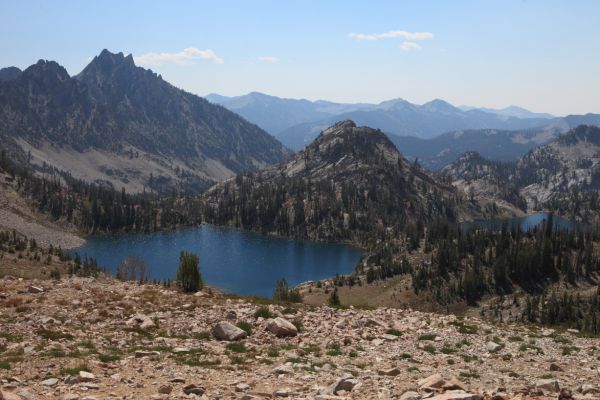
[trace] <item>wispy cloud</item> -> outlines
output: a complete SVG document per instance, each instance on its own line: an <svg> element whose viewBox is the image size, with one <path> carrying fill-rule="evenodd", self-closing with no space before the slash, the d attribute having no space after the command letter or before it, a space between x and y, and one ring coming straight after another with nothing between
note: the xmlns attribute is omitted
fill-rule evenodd
<svg viewBox="0 0 600 400"><path fill-rule="evenodd" d="M165 52L161 53L156 53L152 52L140 55L134 56L135 62L139 64L157 66L167 63L171 63L181 65L188 65L193 64L200 60L212 61L214 63L219 64L223 64L224 60L216 55L214 51L210 49L202 50L194 47L190 47L182 50L182 51L170 53Z"/></svg>
<svg viewBox="0 0 600 400"><path fill-rule="evenodd" d="M422 48L421 47L418 43L406 41L407 42L402 42L399 47L400 47L401 50L406 51L420 50Z"/></svg>
<svg viewBox="0 0 600 400"><path fill-rule="evenodd" d="M400 30L392 30L382 33L371 34L357 33L351 33L347 36L354 39L364 41L375 41L385 39L391 39L398 38L412 41L419 40L428 40L433 38L433 34L429 32L411 32Z"/></svg>
<svg viewBox="0 0 600 400"><path fill-rule="evenodd" d="M272 63L276 63L280 61L279 58L272 56L262 56L257 58L259 59L257 60L264 62Z"/></svg>

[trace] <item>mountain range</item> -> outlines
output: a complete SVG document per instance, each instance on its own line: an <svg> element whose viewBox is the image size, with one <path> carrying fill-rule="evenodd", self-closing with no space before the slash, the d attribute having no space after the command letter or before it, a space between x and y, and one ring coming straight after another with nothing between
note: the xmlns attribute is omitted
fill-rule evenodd
<svg viewBox="0 0 600 400"><path fill-rule="evenodd" d="M501 110L481 109L466 107L458 108L439 98L419 106L402 99L395 99L376 104L359 103L353 104L336 103L321 100L317 101L310 101L302 99L285 99L256 92L242 96L230 97L212 94L205 97L210 101L222 105L261 127L277 138L286 146L297 151L309 143L323 130L337 121L348 119L355 121L359 125L366 125L383 131L394 141L393 136L412 136L427 139L452 131L465 130L522 130L535 129L539 131L553 129L559 132L564 132L580 124L600 125L600 114L588 114L580 116L554 117L549 114L533 113L519 107L512 106Z"/></svg>
<svg viewBox="0 0 600 400"><path fill-rule="evenodd" d="M163 191L179 188L189 191L199 191L218 181L242 172L255 171L267 165L281 161L289 155L289 151L265 131L230 111L171 85L154 72L136 66L131 55L116 54L104 50L88 64L80 74L71 77L64 68L54 61L40 61L21 72L16 68L3 69L0 73L0 136L6 149L40 169L68 171L73 177L133 192L141 192L147 188Z"/></svg>

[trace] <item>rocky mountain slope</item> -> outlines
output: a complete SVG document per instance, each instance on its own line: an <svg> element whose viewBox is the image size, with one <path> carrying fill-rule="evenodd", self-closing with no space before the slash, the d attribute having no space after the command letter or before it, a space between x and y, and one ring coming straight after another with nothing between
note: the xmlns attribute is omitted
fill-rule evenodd
<svg viewBox="0 0 600 400"><path fill-rule="evenodd" d="M69 277L58 281L15 280L7 277L2 280L0 312L4 320L10 320L0 334L1 398L8 400L41 399L143 398L162 399L244 399L287 398L315 400L381 399L422 400L599 399L600 364L597 340L581 336L575 331L560 331L519 324L491 324L476 318L460 318L407 310L381 308L373 310L277 305L262 306L245 299L237 299L200 292L195 297L158 286L94 278Z"/></svg>
<svg viewBox="0 0 600 400"><path fill-rule="evenodd" d="M366 127L358 127L351 121L342 121L324 130L314 142L285 162L255 174L240 176L213 187L202 196L208 206L204 213L207 221L219 224L227 224L264 232L272 232L291 237L330 241L339 240L350 240L361 241L382 234L388 229L419 220L425 222L437 218L456 219L454 203L454 192L451 187L439 182L427 172L404 159L389 139L380 131Z"/></svg>
<svg viewBox="0 0 600 400"><path fill-rule="evenodd" d="M598 203L600 148L600 128L582 125L557 138L548 144L532 150L523 156L516 163L495 163L473 154L467 154L441 171L457 186L466 192L472 191L475 197L484 197L504 192L503 198L524 211L548 210L571 216L588 223L593 222L586 217L598 218Z"/></svg>
<svg viewBox="0 0 600 400"><path fill-rule="evenodd" d="M67 171L77 178L111 185L117 189L123 187L132 192L141 192L146 187L167 191L176 187L195 191L240 172L257 170L269 164L281 161L289 154L278 141L256 126L224 108L172 86L152 71L135 66L132 55L114 54L104 50L78 76L70 77L65 69L55 62L41 60L14 78L0 83L0 136L8 147L35 165Z"/></svg>

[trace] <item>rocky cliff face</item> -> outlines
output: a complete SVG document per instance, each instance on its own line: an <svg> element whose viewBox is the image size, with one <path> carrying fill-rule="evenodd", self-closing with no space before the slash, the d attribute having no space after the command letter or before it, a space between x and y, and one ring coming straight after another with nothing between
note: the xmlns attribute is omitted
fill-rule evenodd
<svg viewBox="0 0 600 400"><path fill-rule="evenodd" d="M199 189L240 172L253 171L283 159L289 154L281 144L261 129L222 107L214 105L201 98L176 88L151 71L135 66L132 55L114 54L104 50L78 76L70 77L65 69L54 61L40 61L27 69L14 79L0 83L0 136L32 156L34 163L44 163L71 172L74 176L93 181L107 181L118 189L122 186L131 191L138 191L144 186L163 185L167 187L186 185Z"/></svg>
<svg viewBox="0 0 600 400"><path fill-rule="evenodd" d="M600 128L582 125L557 138L550 143L530 151L514 163L499 163L490 161L472 153L468 153L442 171L457 187L468 195L475 198L494 197L507 201L521 210L530 212L541 210L557 211L581 220L597 217L598 211L597 201L600 184Z"/></svg>
<svg viewBox="0 0 600 400"><path fill-rule="evenodd" d="M403 158L389 139L380 131L366 127L358 127L351 121L342 121L323 131L314 142L285 162L256 174L240 176L212 188L203 196L209 206L206 213L208 221L234 225L266 232L273 232L287 236L320 240L357 240L367 232L383 232L387 229L418 220L427 221L440 217L455 219L452 188L439 182L430 174Z"/></svg>

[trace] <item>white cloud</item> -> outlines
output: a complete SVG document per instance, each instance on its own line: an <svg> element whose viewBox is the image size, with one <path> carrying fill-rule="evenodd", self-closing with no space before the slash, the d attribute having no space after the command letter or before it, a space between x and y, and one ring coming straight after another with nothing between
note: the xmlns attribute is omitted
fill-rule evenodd
<svg viewBox="0 0 600 400"><path fill-rule="evenodd" d="M401 50L406 51L419 50L422 48L421 47L418 43L406 41L407 42L402 42L399 47L400 47Z"/></svg>
<svg viewBox="0 0 600 400"><path fill-rule="evenodd" d="M272 63L276 63L280 61L279 58L272 56L262 56L257 58L259 59L257 60L264 62Z"/></svg>
<svg viewBox="0 0 600 400"><path fill-rule="evenodd" d="M368 41L375 41L383 39L388 39L399 38L413 41L416 40L428 40L433 38L433 34L429 32L411 32L400 30L392 30L387 32L374 34L352 33L348 35L349 37L357 40Z"/></svg>
<svg viewBox="0 0 600 400"><path fill-rule="evenodd" d="M135 62L139 64L156 66L168 63L172 63L180 65L189 65L194 63L199 60L206 60L211 61L217 64L223 64L224 60L216 55L213 50L209 49L203 50L194 47L190 47L178 52L170 53L156 53L152 52L140 55L134 56Z"/></svg>

